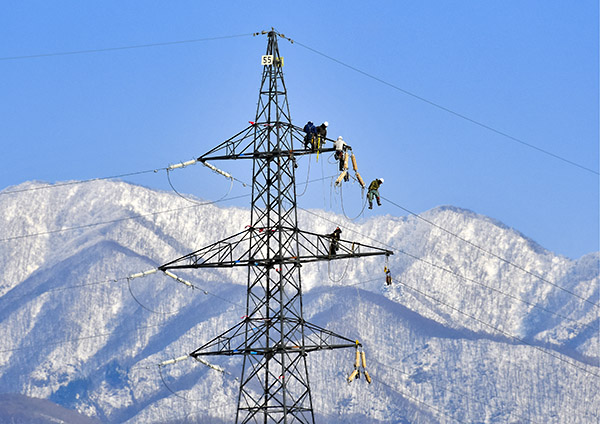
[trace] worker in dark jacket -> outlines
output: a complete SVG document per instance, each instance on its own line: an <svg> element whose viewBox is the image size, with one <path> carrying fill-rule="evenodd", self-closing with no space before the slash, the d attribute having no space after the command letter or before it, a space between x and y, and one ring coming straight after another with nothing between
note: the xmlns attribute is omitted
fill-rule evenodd
<svg viewBox="0 0 600 424"><path fill-rule="evenodd" d="M321 144L325 143L325 141L327 134L327 130L328 122L326 121L319 125L316 129L317 137L319 138L318 143Z"/></svg>
<svg viewBox="0 0 600 424"><path fill-rule="evenodd" d="M390 269L386 267L384 267L385 276L386 284L387 285L391 285L392 283L392 278Z"/></svg>
<svg viewBox="0 0 600 424"><path fill-rule="evenodd" d="M306 124L303 129L306 134L304 138L305 149L310 149L311 151L315 151L317 132L317 128L310 120Z"/></svg>
<svg viewBox="0 0 600 424"><path fill-rule="evenodd" d="M333 256L336 255L339 248L340 234L341 236L342 231L338 226L334 231L334 232L330 234L331 242L329 252L329 256Z"/></svg>
<svg viewBox="0 0 600 424"><path fill-rule="evenodd" d="M384 179L382 178L378 178L380 179L376 179L371 182L368 188L367 198L369 202L369 209L372 209L373 205L373 198L375 197L377 201L378 206L381 206L380 196L378 190L382 183L383 185Z"/></svg>

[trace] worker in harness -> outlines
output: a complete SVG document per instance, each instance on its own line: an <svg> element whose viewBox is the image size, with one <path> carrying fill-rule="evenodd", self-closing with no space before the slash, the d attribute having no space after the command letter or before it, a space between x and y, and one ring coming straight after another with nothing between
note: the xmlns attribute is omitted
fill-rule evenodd
<svg viewBox="0 0 600 424"><path fill-rule="evenodd" d="M367 198L369 203L369 209L373 209L373 198L375 197L377 201L378 206L381 206L380 196L378 190L382 183L383 185L384 179L382 178L378 178L380 179L376 179L371 182L368 188Z"/></svg>
<svg viewBox="0 0 600 424"><path fill-rule="evenodd" d="M327 130L328 124L327 120L320 125L316 128L316 132L318 140L317 141L317 145L320 145L319 146L325 142L327 135Z"/></svg>
<svg viewBox="0 0 600 424"><path fill-rule="evenodd" d="M334 158L339 161L339 171L341 172L345 170L345 154L348 149L352 150L350 146L344 141L342 136L339 136L335 142L334 141L335 153ZM346 181L348 180L346 177Z"/></svg>
<svg viewBox="0 0 600 424"><path fill-rule="evenodd" d="M385 277L386 285L388 285L388 286L392 284L392 278L390 269L386 266L385 268L384 266Z"/></svg>
<svg viewBox="0 0 600 424"><path fill-rule="evenodd" d="M307 134L304 138L304 142L306 150L316 151L316 145L317 127L309 120L305 126L304 125L303 131Z"/></svg>
<svg viewBox="0 0 600 424"><path fill-rule="evenodd" d="M330 234L331 242L329 252L329 256L334 256L336 255L339 248L340 234L341 236L342 231L338 226L334 231L334 232Z"/></svg>

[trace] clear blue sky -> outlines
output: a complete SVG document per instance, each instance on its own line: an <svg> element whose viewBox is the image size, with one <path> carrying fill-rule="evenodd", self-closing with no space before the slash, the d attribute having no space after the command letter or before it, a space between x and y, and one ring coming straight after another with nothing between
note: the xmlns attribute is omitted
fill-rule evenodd
<svg viewBox="0 0 600 424"><path fill-rule="evenodd" d="M323 57L302 46L280 40L292 119L299 126L309 120L330 122L330 136L342 135L353 146L363 178L385 177L382 195L419 214L438 205L454 205L496 218L553 251L574 258L599 249L598 1L485 1L282 2L46 1L5 2L0 19L0 135L2 151L0 189L31 180L52 182L93 178L156 168L197 157L246 126L254 118L266 38L247 36L220 40L80 54L17 59L10 57L128 46L253 33L273 27L302 44L443 107L596 172L590 172L509 139ZM199 165L171 174L177 190L214 200L227 192L229 184ZM312 183L300 202L301 207L324 207L342 213L340 201L328 182ZM350 217L361 209L360 189L355 184L344 188L344 207ZM164 172L125 179L132 182L166 190L170 189ZM335 165L312 161L309 179L335 174ZM250 167L238 164L219 164L240 179L250 180ZM406 214L389 203L364 215ZM307 159L302 159L298 180L306 179ZM243 187L235 187L231 194L244 194ZM247 205L248 198L232 204Z"/></svg>

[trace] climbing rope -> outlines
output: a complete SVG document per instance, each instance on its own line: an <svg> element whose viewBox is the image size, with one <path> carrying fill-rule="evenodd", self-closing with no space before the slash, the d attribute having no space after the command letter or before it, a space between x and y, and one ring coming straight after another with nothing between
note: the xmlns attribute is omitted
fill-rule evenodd
<svg viewBox="0 0 600 424"><path fill-rule="evenodd" d="M340 199L342 211L345 217L351 221L354 221L363 215L365 207L366 207L367 201L366 197L364 195L364 189L361 189L361 198L364 198L363 202L362 207L359 213L356 217L352 218L348 217L348 216L345 211L343 198L342 187L340 184Z"/></svg>
<svg viewBox="0 0 600 424"><path fill-rule="evenodd" d="M131 287L131 278L127 278L127 280L129 292L131 296L138 305L143 309L149 312L157 314L167 315L171 315L179 313L181 309L172 312L168 312L158 311L151 309L143 304L134 294Z"/></svg>
<svg viewBox="0 0 600 424"><path fill-rule="evenodd" d="M296 196L298 197L302 197L306 192L309 182L310 173L311 159L312 154L310 155L309 156L307 172L307 178L305 183L303 192L300 194Z"/></svg>
<svg viewBox="0 0 600 424"><path fill-rule="evenodd" d="M331 268L330 265L331 261L327 261L328 269L328 277L330 281L334 283L338 283L342 281L347 275L350 263L349 259L348 261L347 259L345 268L339 279L335 280L337 279L332 278Z"/></svg>

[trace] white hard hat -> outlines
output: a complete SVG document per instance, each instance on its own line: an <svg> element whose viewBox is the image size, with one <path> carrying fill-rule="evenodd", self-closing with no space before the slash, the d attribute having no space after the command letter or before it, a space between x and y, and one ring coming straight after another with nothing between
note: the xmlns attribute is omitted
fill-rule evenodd
<svg viewBox="0 0 600 424"><path fill-rule="evenodd" d="M329 124L326 120L323 124L326 128Z"/></svg>
<svg viewBox="0 0 600 424"><path fill-rule="evenodd" d="M383 178L379 178L379 181L382 183L384 183L384 179Z"/></svg>
<svg viewBox="0 0 600 424"><path fill-rule="evenodd" d="M343 139L341 135L340 137L339 135L338 140L343 141Z"/></svg>

